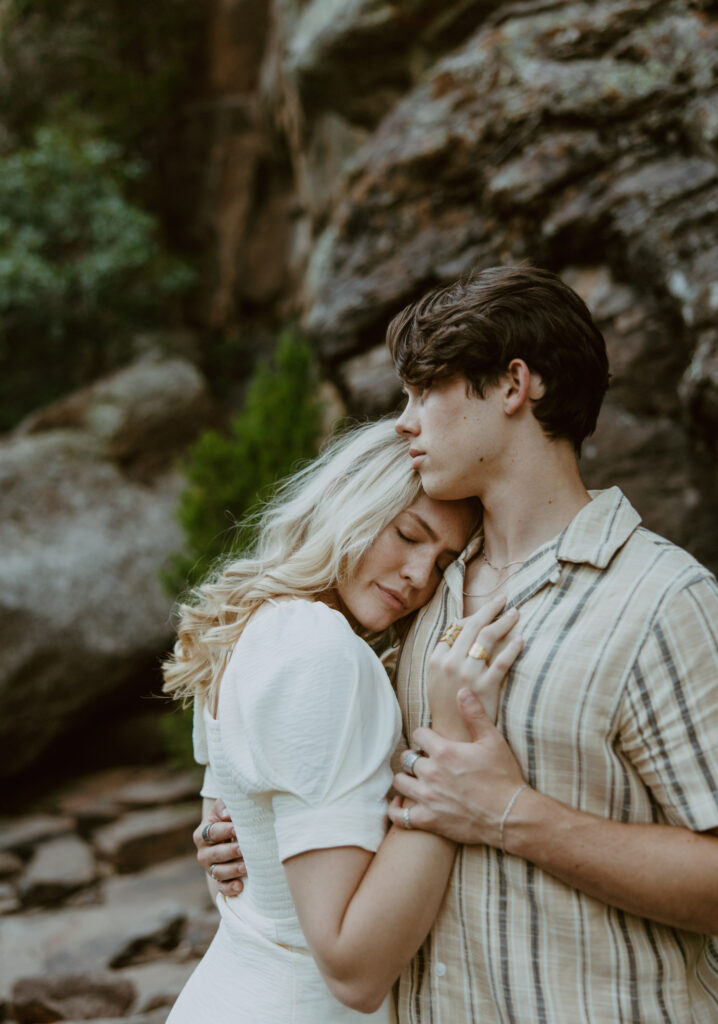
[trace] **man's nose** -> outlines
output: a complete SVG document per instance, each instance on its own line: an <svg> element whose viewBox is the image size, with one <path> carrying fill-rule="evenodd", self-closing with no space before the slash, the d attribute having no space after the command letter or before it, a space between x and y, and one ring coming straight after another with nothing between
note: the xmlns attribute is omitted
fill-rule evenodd
<svg viewBox="0 0 718 1024"><path fill-rule="evenodd" d="M413 407L410 399L406 406L399 416L395 423L394 428L397 433L402 436L411 436L417 432L416 419L413 412Z"/></svg>

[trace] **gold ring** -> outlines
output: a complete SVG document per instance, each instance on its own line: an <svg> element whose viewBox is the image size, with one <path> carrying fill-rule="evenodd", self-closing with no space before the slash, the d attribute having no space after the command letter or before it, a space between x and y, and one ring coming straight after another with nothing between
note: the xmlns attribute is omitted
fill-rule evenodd
<svg viewBox="0 0 718 1024"><path fill-rule="evenodd" d="M446 642L451 648L461 632L463 627L454 622L452 622L441 635L437 643Z"/></svg>
<svg viewBox="0 0 718 1024"><path fill-rule="evenodd" d="M474 659L488 662L489 658L489 653L483 645L476 641L470 648L467 653L468 656Z"/></svg>

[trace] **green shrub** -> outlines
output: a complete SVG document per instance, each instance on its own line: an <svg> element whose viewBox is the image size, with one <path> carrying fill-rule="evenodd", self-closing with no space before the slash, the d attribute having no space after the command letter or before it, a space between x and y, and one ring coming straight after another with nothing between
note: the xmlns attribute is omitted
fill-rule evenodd
<svg viewBox="0 0 718 1024"><path fill-rule="evenodd" d="M173 706L166 709L160 720L161 724L160 733L166 758L170 765L180 770L187 769L195 766L192 735L193 713L193 708L191 704L184 706L177 702Z"/></svg>
<svg viewBox="0 0 718 1024"><path fill-rule="evenodd" d="M258 367L251 378L243 411L231 421L227 435L216 431L207 431L190 450L185 469L188 485L180 501L179 517L186 536L187 553L178 559L171 580L175 590L204 576L215 559L224 552L245 548L252 538L252 527L234 525L271 495L278 481L290 473L297 464L314 456L318 450L321 428L321 407L316 394L317 374L313 356L307 344L288 331L280 337L272 364Z"/></svg>
<svg viewBox="0 0 718 1024"><path fill-rule="evenodd" d="M0 159L0 429L7 429L32 408L53 399L118 365L129 353L132 334L137 328L159 324L167 317L169 300L188 287L193 277L188 267L162 250L155 218L128 200L127 192L143 171L137 162L124 159L118 147L107 141L48 125L36 132L33 145Z"/></svg>

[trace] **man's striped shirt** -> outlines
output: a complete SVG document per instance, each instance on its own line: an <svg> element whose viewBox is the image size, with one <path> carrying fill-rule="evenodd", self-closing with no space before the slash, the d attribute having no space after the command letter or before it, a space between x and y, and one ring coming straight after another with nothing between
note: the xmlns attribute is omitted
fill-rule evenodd
<svg viewBox="0 0 718 1024"><path fill-rule="evenodd" d="M718 827L718 589L714 577L687 553L641 527L639 516L617 488L598 493L561 535L535 552L508 583L509 605L519 606L525 647L502 689L498 722L532 787L568 805L618 822L667 823L701 831ZM460 848L440 914L428 939L401 979L399 993L400 1024L652 1024L714 1024L718 1019L718 939L671 928L617 910L560 882L527 861L477 844ZM420 612L405 643L397 670L397 689L408 737L416 726L430 724L426 688L428 657L447 623L462 616L464 565L476 551L476 542L449 569L432 602Z"/></svg>

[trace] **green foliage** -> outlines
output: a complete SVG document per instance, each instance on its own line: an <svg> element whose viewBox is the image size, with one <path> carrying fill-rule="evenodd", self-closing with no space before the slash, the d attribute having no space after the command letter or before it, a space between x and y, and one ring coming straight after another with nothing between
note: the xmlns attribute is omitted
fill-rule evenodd
<svg viewBox="0 0 718 1024"><path fill-rule="evenodd" d="M176 702L161 716L161 736L168 761L176 768L181 770L195 766L192 736L193 708L191 704L184 706Z"/></svg>
<svg viewBox="0 0 718 1024"><path fill-rule="evenodd" d="M185 469L188 485L181 499L178 514L186 535L186 553L175 558L173 570L165 576L165 583L173 594L204 577L219 556L245 547L252 541L253 531L251 524L233 525L270 497L278 482L292 471L299 463L317 454L321 431L321 406L316 396L317 374L312 354L307 344L288 331L279 338L273 365L258 367L251 378L243 411L233 419L228 434L208 430L191 448ZM176 766L187 767L193 763L191 735L191 709L172 708L162 719L167 756Z"/></svg>
<svg viewBox="0 0 718 1024"><path fill-rule="evenodd" d="M289 474L298 463L315 455L319 444L321 425L321 409L316 394L316 370L309 346L287 331L280 337L272 366L259 366L251 379L244 409L232 422L227 436L216 431L207 431L191 449L186 468L188 486L181 500L179 515L187 540L187 555L177 560L169 584L176 590L203 577L215 559L227 550L241 550L251 543L253 532L251 524L233 525L271 496L279 480Z"/></svg>
<svg viewBox="0 0 718 1024"><path fill-rule="evenodd" d="M13 0L0 0L0 106L3 112L0 139L0 430L7 429L29 410L93 379L128 359L133 332L171 323L176 316L176 300L194 278L187 266L167 254L160 239L169 219L166 204L168 168L177 163L178 111L189 89L201 49L205 9L191 0Z"/></svg>
<svg viewBox="0 0 718 1024"><path fill-rule="evenodd" d="M158 242L156 219L130 201L125 193L143 172L139 162L126 160L117 146L100 138L86 137L52 126L37 130L33 145L0 159L0 429L8 428L30 409L96 377L126 359L133 330L153 325L166 315L169 299L188 287L193 277L187 266L167 254Z"/></svg>

